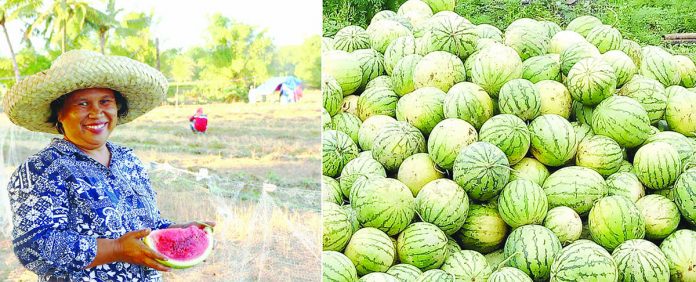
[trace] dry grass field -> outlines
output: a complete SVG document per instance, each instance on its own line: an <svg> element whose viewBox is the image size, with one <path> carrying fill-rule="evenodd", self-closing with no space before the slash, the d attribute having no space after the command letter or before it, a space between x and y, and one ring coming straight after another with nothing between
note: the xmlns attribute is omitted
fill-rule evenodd
<svg viewBox="0 0 696 282"><path fill-rule="evenodd" d="M320 92L308 91L300 103L284 105L266 103L253 105L241 103L201 105L209 118L208 133L199 135L191 134L187 119L200 105L162 106L133 122L117 127L110 141L132 148L149 169L151 181L158 195L158 204L163 216L179 222L201 219L216 220L214 253L202 264L186 270L178 270L165 274L165 281L316 281L320 279L321 229L319 194L321 166L320 149ZM47 145L52 135L32 133L10 124L5 115L0 114L0 281L35 281L36 277L20 265L12 253L9 232L11 227L7 207L6 179L18 163Z"/></svg>

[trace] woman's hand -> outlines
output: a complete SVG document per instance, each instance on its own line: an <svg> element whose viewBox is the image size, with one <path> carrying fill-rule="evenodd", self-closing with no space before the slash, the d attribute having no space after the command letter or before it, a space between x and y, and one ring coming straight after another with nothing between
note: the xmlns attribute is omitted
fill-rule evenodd
<svg viewBox="0 0 696 282"><path fill-rule="evenodd" d="M116 240L116 253L119 261L145 266L161 271L170 271L170 268L161 264L156 260L167 260L167 258L145 245L141 239L145 237L150 233L150 229L145 229L128 232Z"/></svg>

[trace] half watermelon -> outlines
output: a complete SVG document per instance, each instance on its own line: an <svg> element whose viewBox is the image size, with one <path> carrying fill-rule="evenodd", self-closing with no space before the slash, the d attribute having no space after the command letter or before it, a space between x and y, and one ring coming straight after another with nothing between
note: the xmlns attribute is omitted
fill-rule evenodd
<svg viewBox="0 0 696 282"><path fill-rule="evenodd" d="M188 268L204 261L212 251L213 243L213 232L210 227L200 228L196 226L190 226L186 228L169 228L152 231L148 236L144 238L144 243L151 248L168 258L168 261L159 261L164 265L178 269Z"/></svg>

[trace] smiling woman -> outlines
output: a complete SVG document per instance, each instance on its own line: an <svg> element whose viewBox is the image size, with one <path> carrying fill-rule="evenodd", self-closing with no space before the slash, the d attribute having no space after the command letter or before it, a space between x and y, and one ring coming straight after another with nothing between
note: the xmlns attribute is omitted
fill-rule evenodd
<svg viewBox="0 0 696 282"><path fill-rule="evenodd" d="M77 50L62 54L48 70L26 78L11 88L3 100L4 109L12 122L33 131L63 134L63 139L54 138L49 146L27 159L12 175L8 188L13 216L13 249L20 262L28 269L38 274L40 281L161 281L161 275L158 271L168 271L164 257L146 246L141 239L149 234L150 230L194 226L201 228L216 225L211 222L194 222L175 224L161 216L155 200L155 194L141 162L130 149L108 142L109 137L118 125L131 121L158 106L164 97L168 84L161 73L142 63L123 57L102 55L94 52Z"/></svg>

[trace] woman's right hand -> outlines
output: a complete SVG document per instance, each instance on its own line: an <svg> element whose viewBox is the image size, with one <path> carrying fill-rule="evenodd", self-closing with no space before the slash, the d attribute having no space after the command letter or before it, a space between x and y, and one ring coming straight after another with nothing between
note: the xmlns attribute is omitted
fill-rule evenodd
<svg viewBox="0 0 696 282"><path fill-rule="evenodd" d="M147 246L141 239L145 237L150 233L150 229L144 229L129 232L117 239L116 238L117 256L119 261L145 266L161 271L170 271L170 268L158 262L157 260L166 260L168 259Z"/></svg>

